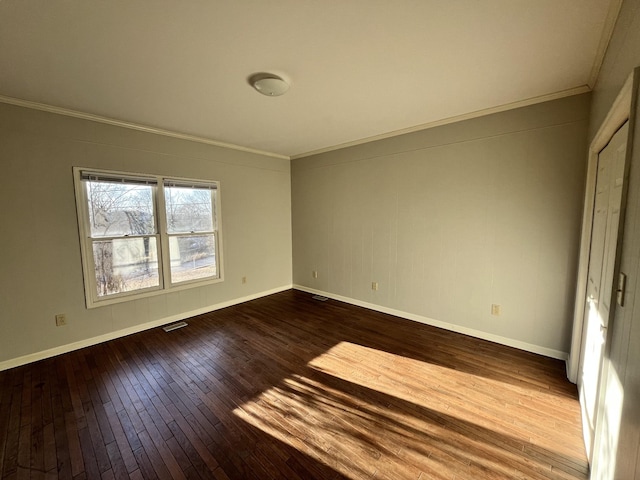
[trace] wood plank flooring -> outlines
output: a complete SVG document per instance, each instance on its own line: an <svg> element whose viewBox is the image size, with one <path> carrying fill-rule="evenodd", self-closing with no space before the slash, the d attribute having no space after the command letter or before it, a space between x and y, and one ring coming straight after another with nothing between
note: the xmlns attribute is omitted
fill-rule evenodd
<svg viewBox="0 0 640 480"><path fill-rule="evenodd" d="M288 291L187 320L190 326L167 333L159 328L0 373L0 479L167 479L171 478L260 479L586 479L588 469L581 437L579 409L575 387L565 379L565 363L334 301L320 302L303 292Z"/></svg>

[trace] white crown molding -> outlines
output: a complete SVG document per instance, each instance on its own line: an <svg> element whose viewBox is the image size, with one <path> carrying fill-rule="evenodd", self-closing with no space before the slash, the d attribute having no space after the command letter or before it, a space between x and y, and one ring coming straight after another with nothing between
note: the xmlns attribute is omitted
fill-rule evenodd
<svg viewBox="0 0 640 480"><path fill-rule="evenodd" d="M564 352L493 334L453 324L406 312L339 295L319 290L296 284L292 288L305 292L319 295L350 304L417 322L470 336L541 355L557 359L566 361L568 357L568 353Z"/></svg>
<svg viewBox="0 0 640 480"><path fill-rule="evenodd" d="M611 0L598 46L596 52L593 65L590 74L588 82L588 86L592 89L594 88L607 50L612 37L615 26L619 15L623 0Z"/></svg>
<svg viewBox="0 0 640 480"><path fill-rule="evenodd" d="M476 111L381 134L290 156L249 148L205 138L124 121L41 103L0 95L0 103L4 103L97 122L169 137L211 145L286 160L294 160L385 139L436 127L446 125L536 104L590 92L591 88L588 84L570 89Z"/></svg>
<svg viewBox="0 0 640 480"><path fill-rule="evenodd" d="M498 106L480 110L410 127L357 140L333 146L323 148L300 154L292 155L289 159L294 160L372 142L432 128L445 125L473 119L488 115L524 107L536 104L590 92L591 88L587 85L577 87L554 93L531 98Z"/></svg>
<svg viewBox="0 0 640 480"><path fill-rule="evenodd" d="M64 108L41 103L0 95L0 103L4 103L62 115L96 122L130 129L163 136L206 144L219 147L286 160L290 160L289 156L274 153L240 146L211 139L163 129L152 127L131 122L114 119L97 115Z"/></svg>
<svg viewBox="0 0 640 480"><path fill-rule="evenodd" d="M190 311L184 312L160 319L90 338L53 348L0 362L0 371L2 371L48 358L115 339L189 318L259 298L292 289L292 285L286 285L277 288L238 298Z"/></svg>

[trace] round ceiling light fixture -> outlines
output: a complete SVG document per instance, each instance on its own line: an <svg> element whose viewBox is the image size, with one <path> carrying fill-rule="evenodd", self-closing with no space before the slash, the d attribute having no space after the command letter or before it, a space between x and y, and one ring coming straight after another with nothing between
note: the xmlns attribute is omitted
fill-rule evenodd
<svg viewBox="0 0 640 480"><path fill-rule="evenodd" d="M289 88L289 84L279 76L269 73L255 73L249 77L248 81L251 86L260 93L267 96L279 96L284 94Z"/></svg>

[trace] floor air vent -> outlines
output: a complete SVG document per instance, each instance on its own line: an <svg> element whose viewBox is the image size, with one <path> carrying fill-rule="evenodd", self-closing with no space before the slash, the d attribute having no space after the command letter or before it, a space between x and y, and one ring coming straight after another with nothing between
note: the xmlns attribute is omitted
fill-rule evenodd
<svg viewBox="0 0 640 480"><path fill-rule="evenodd" d="M169 332L186 326L189 325L185 322L182 321L162 327L165 332Z"/></svg>
<svg viewBox="0 0 640 480"><path fill-rule="evenodd" d="M316 300L323 301L327 301L328 299L329 298L324 296L318 295L314 295L312 298Z"/></svg>

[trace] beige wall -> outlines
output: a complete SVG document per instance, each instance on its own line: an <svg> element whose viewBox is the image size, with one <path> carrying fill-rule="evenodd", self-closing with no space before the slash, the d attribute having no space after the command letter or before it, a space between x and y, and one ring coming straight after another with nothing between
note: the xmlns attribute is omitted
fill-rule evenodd
<svg viewBox="0 0 640 480"><path fill-rule="evenodd" d="M145 323L168 321L223 304L291 285L291 241L290 166L289 161L141 132L0 103L0 158L2 175L0 193L0 223L2 230L0 260L0 367L7 367L36 357L20 357L72 345L142 327ZM80 166L217 180L221 182L224 282L88 310L85 306L72 171L72 166ZM56 327L53 316L58 313L66 313L68 326ZM240 283L243 276L248 278L247 284Z"/></svg>
<svg viewBox="0 0 640 480"><path fill-rule="evenodd" d="M294 284L364 304L369 304L413 318L557 357L566 356L569 346L585 172L589 95L580 95L292 161L293 249ZM501 304L502 314L498 317L491 315L491 304ZM379 291L372 291L371 282L379 282ZM311 278L314 270L318 271L318 279Z"/></svg>
<svg viewBox="0 0 640 480"><path fill-rule="evenodd" d="M627 294L625 307L617 307L609 328L609 341L610 349L606 354L603 385L608 385L604 406L606 412L599 421L597 432L605 454L596 461L592 478L605 479L613 478L620 479L640 478L640 283L638 276L640 272L640 123L640 105L636 105L636 122L631 125L631 137L633 142L628 191L628 197L622 248L620 269L627 275ZM590 130L592 138L596 133L624 83L634 68L640 66L640 0L624 0L621 11L594 90Z"/></svg>

